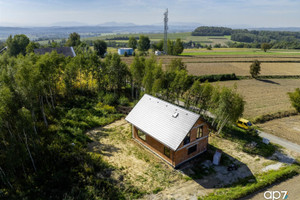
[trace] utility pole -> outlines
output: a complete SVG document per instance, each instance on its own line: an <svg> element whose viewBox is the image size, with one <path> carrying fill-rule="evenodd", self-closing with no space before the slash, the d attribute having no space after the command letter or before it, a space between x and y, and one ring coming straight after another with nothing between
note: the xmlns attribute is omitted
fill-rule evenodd
<svg viewBox="0 0 300 200"><path fill-rule="evenodd" d="M167 54L167 38L168 24L168 9L166 9L166 12L164 14L164 45L163 49L165 54Z"/></svg>

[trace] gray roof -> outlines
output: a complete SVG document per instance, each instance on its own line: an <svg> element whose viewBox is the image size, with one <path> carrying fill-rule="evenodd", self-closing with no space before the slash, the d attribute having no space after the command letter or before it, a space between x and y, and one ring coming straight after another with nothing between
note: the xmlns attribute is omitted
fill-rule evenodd
<svg viewBox="0 0 300 200"><path fill-rule="evenodd" d="M5 52L3 51L7 50L7 46L5 47L0 50L0 53Z"/></svg>
<svg viewBox="0 0 300 200"><path fill-rule="evenodd" d="M135 106L125 119L144 132L157 140L166 146L175 151L179 146L191 129L198 119L199 119L200 115L194 113L180 107L167 102L147 94L145 94Z"/></svg>
<svg viewBox="0 0 300 200"><path fill-rule="evenodd" d="M62 54L67 57L69 56L71 57L75 57L76 55L74 50L73 47L65 47L51 48L50 47L46 48L34 49L34 53L43 55L44 54L53 52L51 51L55 51L59 54Z"/></svg>

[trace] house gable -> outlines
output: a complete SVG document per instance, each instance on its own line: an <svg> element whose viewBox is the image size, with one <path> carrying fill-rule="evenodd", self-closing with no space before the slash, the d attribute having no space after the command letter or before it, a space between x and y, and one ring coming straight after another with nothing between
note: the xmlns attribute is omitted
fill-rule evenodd
<svg viewBox="0 0 300 200"><path fill-rule="evenodd" d="M167 102L147 94L145 94L128 115L125 119L136 127L157 140L161 143L170 148L171 150L176 151L186 136L190 131L201 116L180 107Z"/></svg>

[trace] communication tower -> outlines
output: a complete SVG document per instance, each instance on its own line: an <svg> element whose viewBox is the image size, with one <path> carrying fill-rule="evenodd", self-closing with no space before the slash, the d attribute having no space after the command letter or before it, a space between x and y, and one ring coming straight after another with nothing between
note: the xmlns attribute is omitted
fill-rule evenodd
<svg viewBox="0 0 300 200"><path fill-rule="evenodd" d="M167 38L168 24L168 9L166 9L166 12L164 14L164 45L163 49L165 54L167 54Z"/></svg>

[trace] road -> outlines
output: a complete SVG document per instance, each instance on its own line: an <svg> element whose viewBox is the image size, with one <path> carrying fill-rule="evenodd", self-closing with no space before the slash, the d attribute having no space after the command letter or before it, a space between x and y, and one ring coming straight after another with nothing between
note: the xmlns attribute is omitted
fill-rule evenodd
<svg viewBox="0 0 300 200"><path fill-rule="evenodd" d="M278 184L276 184L270 187L266 188L259 192L252 195L246 197L241 199L262 200L267 198L264 198L264 194L266 191L275 192L275 191L282 192L280 198L276 198L279 199L284 199L284 195L282 191L287 191L287 195L286 199L289 200L300 200L300 191L299 193L300 185L300 175L299 175ZM269 197L269 192L265 193L266 197ZM279 194L275 194L276 197Z"/></svg>
<svg viewBox="0 0 300 200"><path fill-rule="evenodd" d="M281 145L282 146L286 148L287 149L300 153L300 145L296 144L279 137L273 135L265 132L259 131L258 132L260 137L266 138L270 140L270 142Z"/></svg>

